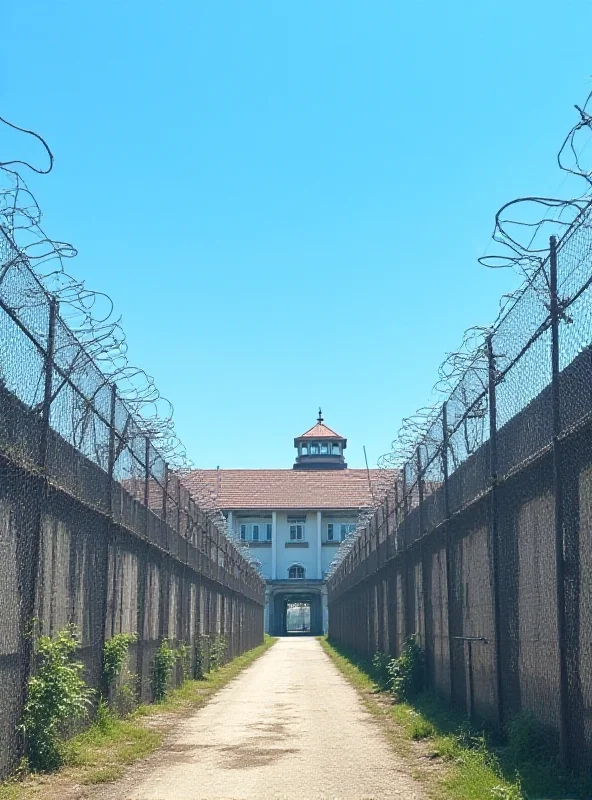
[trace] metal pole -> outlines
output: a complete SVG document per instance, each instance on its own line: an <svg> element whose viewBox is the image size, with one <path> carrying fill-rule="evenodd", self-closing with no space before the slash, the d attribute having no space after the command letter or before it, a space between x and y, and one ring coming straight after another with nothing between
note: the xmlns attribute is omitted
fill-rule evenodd
<svg viewBox="0 0 592 800"><path fill-rule="evenodd" d="M469 707L468 712L470 721L473 722L475 718L475 708L474 685L473 660L472 655L472 646L473 642L471 640L467 640L468 658L468 667L469 689Z"/></svg>
<svg viewBox="0 0 592 800"><path fill-rule="evenodd" d="M181 486L180 481L178 475L176 477L176 503L177 507L176 518L176 529L177 533L180 533L181 525Z"/></svg>
<svg viewBox="0 0 592 800"><path fill-rule="evenodd" d="M447 545L445 553L446 559L447 605L448 641L449 659L449 674L450 696L451 702L454 697L454 660L453 627L453 613L454 597L452 567L453 561L453 534L450 516L449 471L448 453L449 443L449 434L447 414L447 401L442 405L442 460L444 503L444 513L446 528L445 540Z"/></svg>
<svg viewBox="0 0 592 800"><path fill-rule="evenodd" d="M112 383L111 388L110 419L109 440L108 465L108 496L107 501L109 514L113 515L113 495L112 484L114 476L115 460L115 444L116 406L117 394L116 385Z"/></svg>
<svg viewBox="0 0 592 800"><path fill-rule="evenodd" d="M113 529L113 485L116 443L115 438L115 423L117 392L116 385L112 383L110 399L110 416L107 483L107 507L110 519L105 522L105 532L103 570L103 600L101 624L101 640L102 646L101 650L104 654L104 645L107 639L107 618L109 611L109 594L108 590L109 578L109 562L114 540ZM110 687L102 673L100 684L100 691L103 698L108 699ZM116 560L114 555L113 562L115 571ZM112 636L115 630L111 630Z"/></svg>
<svg viewBox="0 0 592 800"><path fill-rule="evenodd" d="M52 397L52 387L54 360L55 340L55 331L58 306L57 301L53 296L50 301L49 310L48 332L47 349L45 353L44 366L45 383L44 384L44 396L42 410L42 424L40 436L39 466L43 472L45 469L47 460L50 423L50 416Z"/></svg>
<svg viewBox="0 0 592 800"><path fill-rule="evenodd" d="M402 525L402 538L401 547L402 551L401 562L402 576L401 585L402 589L403 621L403 641L413 632L409 623L408 597L409 593L408 588L408 561L406 520L408 512L407 483L406 470L408 465L404 464L402 471Z"/></svg>
<svg viewBox="0 0 592 800"><path fill-rule="evenodd" d="M559 438L561 431L560 389L559 380L560 367L559 358L559 308L557 284L557 241L555 236L550 236L550 296L552 380L552 410L553 428L552 447L553 461L555 544L556 578L556 603L559 659L560 705L560 756L562 765L567 766L569 760L568 729L569 702L566 638L565 591L564 526L564 514L561 463L561 449Z"/></svg>
<svg viewBox="0 0 592 800"><path fill-rule="evenodd" d="M429 595L428 584L428 568L427 561L426 544L424 540L424 522L423 513L424 489L423 470L421 456L421 446L418 446L416 455L417 459L418 492L419 504L418 510L419 520L420 553L421 565L422 589L423 619L423 645L425 656L425 684L427 687L429 673L428 652L429 654L427 637L428 631Z"/></svg>
<svg viewBox="0 0 592 800"><path fill-rule="evenodd" d="M493 618L495 642L495 656L496 682L498 709L498 721L501 728L504 724L504 700L501 653L502 649L500 587L499 564L498 491L497 421L497 406L496 395L497 373L491 333L486 340L488 367L489 440L490 472L490 524L489 528L492 563L493 601Z"/></svg>
<svg viewBox="0 0 592 800"><path fill-rule="evenodd" d="M424 533L423 506L424 492L424 488L422 466L420 447L419 445L416 452L417 466L418 496L418 503L419 537L421 538Z"/></svg>
<svg viewBox="0 0 592 800"><path fill-rule="evenodd" d="M165 463L164 468L164 481L162 503L162 519L166 524L167 518L168 494L169 476L169 470L168 463Z"/></svg>
<svg viewBox="0 0 592 800"><path fill-rule="evenodd" d="M145 437L145 464L144 487L145 522L145 532L146 538L149 538L149 516L150 484L150 441L149 437Z"/></svg>
<svg viewBox="0 0 592 800"><path fill-rule="evenodd" d="M25 625L32 625L35 615L43 523L43 510L47 497L48 485L46 471L49 439L55 343L55 332L58 307L57 300L53 296L49 302L49 309L47 347L44 354L44 394L41 412L41 428L39 438L38 464L40 469L40 475L38 485L38 502L32 522L31 549L27 555L30 566L28 573L29 593L26 599L26 612ZM21 703L25 702L28 691L28 683L33 670L34 652L34 633L32 629L30 635L25 638L24 649L24 673L21 688Z"/></svg>

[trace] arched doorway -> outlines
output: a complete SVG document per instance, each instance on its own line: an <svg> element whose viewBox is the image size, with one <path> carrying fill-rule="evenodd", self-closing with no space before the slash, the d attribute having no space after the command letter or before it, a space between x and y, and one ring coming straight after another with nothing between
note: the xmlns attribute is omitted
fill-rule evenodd
<svg viewBox="0 0 592 800"><path fill-rule="evenodd" d="M278 588L273 593L270 599L270 633L277 636L296 635L323 635L322 599L321 591L301 590L282 590Z"/></svg>

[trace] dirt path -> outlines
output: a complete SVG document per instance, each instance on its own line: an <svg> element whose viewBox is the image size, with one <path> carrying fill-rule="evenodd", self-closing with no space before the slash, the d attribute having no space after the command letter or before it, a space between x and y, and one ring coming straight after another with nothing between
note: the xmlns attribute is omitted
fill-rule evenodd
<svg viewBox="0 0 592 800"><path fill-rule="evenodd" d="M419 800L422 796L420 786L409 774L409 766L394 754L386 739L382 728L364 708L357 693L343 678L313 638L286 638L279 641L263 656L211 700L208 705L182 722L159 751L123 781L100 790L100 797L115 800L195 800L272 798L276 800L360 800L364 798L401 798Z"/></svg>

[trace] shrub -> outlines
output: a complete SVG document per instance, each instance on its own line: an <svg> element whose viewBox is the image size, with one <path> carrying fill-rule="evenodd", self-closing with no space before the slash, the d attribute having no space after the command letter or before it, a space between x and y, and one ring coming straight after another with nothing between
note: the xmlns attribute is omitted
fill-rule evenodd
<svg viewBox="0 0 592 800"><path fill-rule="evenodd" d="M187 646L184 642L181 642L177 649L177 656L181 669L181 679L183 683L188 679L189 675L190 662L189 657L189 650Z"/></svg>
<svg viewBox="0 0 592 800"><path fill-rule="evenodd" d="M523 793L522 793L519 780L513 785L500 785L493 787L490 791L490 796L492 800L523 800Z"/></svg>
<svg viewBox="0 0 592 800"><path fill-rule="evenodd" d="M107 733L111 731L115 724L115 718L107 702L101 697L98 704L97 709L95 723L96 727L103 733Z"/></svg>
<svg viewBox="0 0 592 800"><path fill-rule="evenodd" d="M35 641L36 673L29 678L27 695L22 720L22 728L26 736L29 764L33 771L47 771L55 769L63 762L62 742L67 723L83 718L87 713L93 693L82 677L84 666L80 661L72 660L79 643L78 631L73 625L51 636L40 635Z"/></svg>
<svg viewBox="0 0 592 800"><path fill-rule="evenodd" d="M424 687L425 677L425 661L424 652L417 642L414 635L406 639L400 656L390 661L387 667L390 689L394 699L398 702L409 701L419 694Z"/></svg>
<svg viewBox="0 0 592 800"><path fill-rule="evenodd" d="M105 642L103 652L103 658L102 677L106 690L113 688L127 659L130 644L136 641L137 637L135 634L120 633L113 636Z"/></svg>
<svg viewBox="0 0 592 800"><path fill-rule="evenodd" d="M169 686L170 678L176 662L177 654L175 650L170 647L167 639L163 639L161 644L156 653L153 668L153 688L155 701L160 702L165 699Z"/></svg>
<svg viewBox="0 0 592 800"><path fill-rule="evenodd" d="M117 688L115 693L114 704L118 714L123 717L127 716L134 712L138 705L138 698L140 694L140 684L139 677L136 673L128 672L124 676Z"/></svg>
<svg viewBox="0 0 592 800"><path fill-rule="evenodd" d="M225 663L228 645L228 643L225 637L221 635L217 635L211 643L210 654L210 665L212 670L216 670Z"/></svg>
<svg viewBox="0 0 592 800"><path fill-rule="evenodd" d="M388 667L391 660L392 660L390 655L379 651L374 654L372 661L374 676L378 683L382 686L386 686L389 682L389 676Z"/></svg>
<svg viewBox="0 0 592 800"><path fill-rule="evenodd" d="M516 766L528 761L550 764L557 761L558 743L552 734L544 730L539 722L533 717L523 712L512 718L508 723L506 729L508 744L507 752Z"/></svg>

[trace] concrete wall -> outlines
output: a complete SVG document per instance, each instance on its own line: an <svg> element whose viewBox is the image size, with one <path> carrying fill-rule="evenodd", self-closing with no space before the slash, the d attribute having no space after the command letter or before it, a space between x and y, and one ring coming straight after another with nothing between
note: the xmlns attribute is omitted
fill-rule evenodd
<svg viewBox="0 0 592 800"><path fill-rule="evenodd" d="M18 730L29 672L33 668L27 632L34 617L43 633L52 634L70 624L76 625L81 634L80 658L85 666L85 677L90 687L99 688L104 640L117 632L136 633L139 641L130 648L129 670L138 676L138 699L152 700L152 663L162 638L187 643L192 667L200 634L211 637L221 635L228 640L228 657L233 657L263 641L264 586L259 576L236 561L236 553L207 517L197 509L197 527L189 540L181 523L177 529L135 499L118 482L109 483L106 473L50 429L48 475L34 466L39 436L39 415L28 412L18 400L0 388L0 776L7 774L23 750ZM180 668L172 679L181 680Z"/></svg>
<svg viewBox="0 0 592 800"><path fill-rule="evenodd" d="M369 656L377 649L399 654L405 637L416 632L426 652L430 685L478 718L497 723L501 710L506 721L521 711L534 716L549 732L559 732L559 658L556 602L555 531L552 453L547 450L499 483L497 498L497 524L499 553L500 661L498 666L495 648L494 579L492 559L491 495L486 492L419 541L411 539L408 548L396 549L394 524L391 536L363 549L355 570L336 588L329 587L330 637ZM592 480L592 428L588 425L573 430L561 443L566 569L566 645L569 699L569 735L574 761L587 770L592 764ZM449 620L446 550L447 540L450 548L451 611ZM498 669L502 692L498 696Z"/></svg>
<svg viewBox="0 0 592 800"><path fill-rule="evenodd" d="M314 580L322 579L328 570L340 543L340 524L354 524L357 518L349 512L321 512L321 536L319 541L317 522L317 510L310 510L303 512L296 512L276 509L276 579L287 579L289 567L295 563L304 566L307 578ZM260 572L265 579L270 580L273 575L273 548L270 542L265 541L266 527L272 521L270 516L259 515L246 511L232 511L232 528L239 535L241 523L251 526L258 523L260 532L260 542L249 541L253 556L260 562ZM290 542L288 517L297 516L306 518L303 543ZM331 522L334 526L334 535L337 539L332 542L328 541L327 527Z"/></svg>

